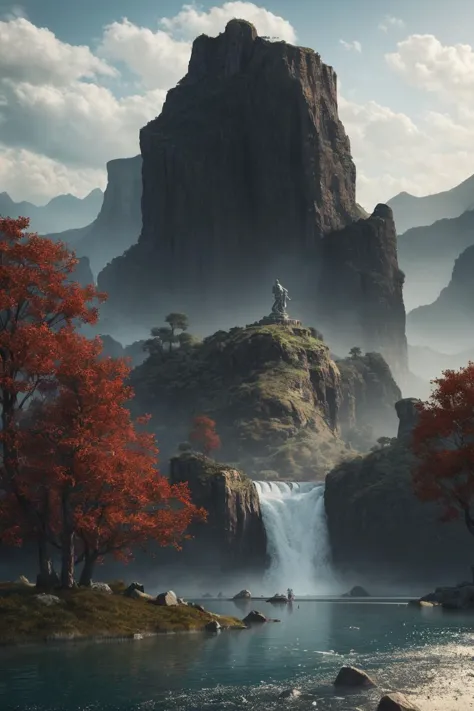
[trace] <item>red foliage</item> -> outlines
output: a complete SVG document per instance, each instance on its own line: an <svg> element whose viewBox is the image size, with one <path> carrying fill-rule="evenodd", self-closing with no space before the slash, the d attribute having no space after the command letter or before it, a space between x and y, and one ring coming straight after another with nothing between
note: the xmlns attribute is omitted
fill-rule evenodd
<svg viewBox="0 0 474 711"><path fill-rule="evenodd" d="M204 519L204 512L192 505L187 485L172 485L157 472L157 449L153 435L140 430L147 417L134 422L125 404L133 397L133 390L123 382L131 370L123 359L99 358L102 348L100 339L90 340L78 335L71 328L61 330L62 356L56 372L58 387L55 398L44 401L33 425L26 430L22 447L27 459L22 482L26 495L33 500L36 510L44 510L44 493L48 494L49 532L64 549L65 536L74 534L77 542L75 556L90 566L86 582L90 582L92 565L108 552L125 561L132 556L132 547L153 540L162 546L179 544L186 534L186 530L195 519ZM75 561L70 560L70 575Z"/></svg>
<svg viewBox="0 0 474 711"><path fill-rule="evenodd" d="M442 507L442 520L448 521L458 517L462 513L469 530L474 536L474 519L471 515L471 507L474 502L474 363L470 362L466 367L456 371L448 370L444 372L442 377L434 381L435 388L428 402L419 404L420 419L413 433L413 448L420 459L420 463L413 474L414 491L422 501L438 502Z"/></svg>
<svg viewBox="0 0 474 711"><path fill-rule="evenodd" d="M61 332L76 320L85 323L96 323L98 310L89 304L94 300L98 302L105 300L105 295L98 293L93 285L83 287L69 279L77 263L75 256L61 242L57 243L33 233L25 233L29 223L27 218L9 219L0 218L0 401L1 417L0 442L2 457L0 461L0 487L7 495L14 494L24 510L27 503L17 484L20 453L18 439L21 416L34 397L51 386L61 354ZM3 509L7 499L3 498Z"/></svg>
<svg viewBox="0 0 474 711"><path fill-rule="evenodd" d="M221 445L221 440L215 430L216 424L214 420L204 415L201 415L194 418L193 422L193 426L189 436L190 439L201 452L207 456L209 456L213 451L218 449Z"/></svg>

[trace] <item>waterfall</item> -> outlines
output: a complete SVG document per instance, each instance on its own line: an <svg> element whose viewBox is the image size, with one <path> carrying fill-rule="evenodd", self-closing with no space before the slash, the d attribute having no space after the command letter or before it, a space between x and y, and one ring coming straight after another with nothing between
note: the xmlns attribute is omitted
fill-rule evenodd
<svg viewBox="0 0 474 711"><path fill-rule="evenodd" d="M319 483L267 482L254 482L257 489L268 542L268 551L271 558L271 564L265 579L265 589L270 594L286 592L288 587L292 588L296 595L327 594L334 593L337 585L332 572L324 503L324 485Z"/></svg>

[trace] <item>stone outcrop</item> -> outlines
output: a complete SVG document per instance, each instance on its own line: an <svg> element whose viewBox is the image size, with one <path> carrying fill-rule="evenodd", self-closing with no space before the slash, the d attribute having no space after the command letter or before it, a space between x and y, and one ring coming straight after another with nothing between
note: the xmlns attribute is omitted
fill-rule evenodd
<svg viewBox="0 0 474 711"><path fill-rule="evenodd" d="M292 308L306 304L311 310L322 235L342 228L361 214L355 200L355 168L351 157L349 140L338 117L336 74L313 50L260 38L249 22L233 19L218 37L199 36L194 42L188 73L168 95L161 114L141 130L140 143L143 162L143 227L138 244L100 273L99 286L110 294L108 308L136 320L138 314L149 327L171 310L185 310L202 333L209 329L209 323L227 328L229 310L237 322L248 322L258 312L263 313L275 275L282 278L292 294Z"/></svg>
<svg viewBox="0 0 474 711"><path fill-rule="evenodd" d="M443 343L449 343L449 350L462 350L472 346L473 342L472 332L474 325L474 281L472 277L474 272L474 244L463 251L455 262L451 279L447 287L443 289L436 300L432 303L415 309L408 314L407 321L407 329L411 342L429 346L443 350Z"/></svg>
<svg viewBox="0 0 474 711"><path fill-rule="evenodd" d="M355 667L349 666L343 666L339 671L333 685L337 687L373 687L377 685L375 683L366 672Z"/></svg>
<svg viewBox="0 0 474 711"><path fill-rule="evenodd" d="M402 694L398 692L393 692L385 695L381 698L376 711L421 711L420 707L415 704L414 702L408 699Z"/></svg>
<svg viewBox="0 0 474 711"><path fill-rule="evenodd" d="M248 477L236 470L200 455L189 453L184 453L171 459L170 468L170 482L175 483L188 482L194 504L206 509L208 516L207 522L193 526L194 540L184 543L183 556L189 560L194 559L194 564L205 557L213 559L221 570L255 569L263 570L267 564L266 537L256 486Z"/></svg>
<svg viewBox="0 0 474 711"><path fill-rule="evenodd" d="M407 399L398 403L397 410L400 416L400 440L365 456L343 463L332 470L326 478L325 504L332 557L336 567L347 574L349 580L365 582L372 587L378 583L440 583L440 570L444 580L449 583L453 576L465 576L472 557L472 540L462 520L445 523L440 521L441 509L436 505L419 501L413 493L412 472L417 462L409 447L409 429L413 424L413 400Z"/></svg>
<svg viewBox="0 0 474 711"><path fill-rule="evenodd" d="M384 358L378 353L368 353L360 356L337 360L336 363L341 374L341 384L342 394L340 411L339 415L340 419L342 436L356 448L365 451L373 445L378 437L385 436L395 436L397 425L397 417L394 407L395 403L401 398L401 392L392 375L390 368Z"/></svg>
<svg viewBox="0 0 474 711"><path fill-rule="evenodd" d="M407 442L409 445L412 433L418 422L419 414L417 406L421 401L415 398L404 398L395 403L395 408L399 421L397 436L398 440Z"/></svg>
<svg viewBox="0 0 474 711"><path fill-rule="evenodd" d="M369 219L361 219L341 230L325 236L322 242L322 268L317 293L316 305L318 324L336 354L347 352L354 346L380 353L384 356L396 378L407 375L407 344L405 334L405 311L402 292L404 276L398 266L397 253L397 238L391 209L385 205L378 204Z"/></svg>
<svg viewBox="0 0 474 711"><path fill-rule="evenodd" d="M100 211L95 220L86 226L78 229L71 229L54 235L54 239L61 239L74 249L78 256L85 256L89 258L92 270L95 275L113 258L123 254L130 246L136 243L141 229L141 196L142 192L141 157L137 156L133 158L112 160L107 163L108 182Z"/></svg>
<svg viewBox="0 0 474 711"><path fill-rule="evenodd" d="M261 326L257 324L244 328L234 328L227 332L218 332L189 350L154 355L132 373L131 383L136 393L137 412L151 412L154 422L160 425L159 438L163 457L175 451L177 446L188 439L192 418L197 414L206 414L216 421L222 445L219 455L223 461L235 462L253 479L267 478L265 472L272 472L270 478L289 478L296 480L322 478L334 463L350 455L339 433L339 411L341 400L341 377L327 346L313 335L309 328L280 325Z"/></svg>

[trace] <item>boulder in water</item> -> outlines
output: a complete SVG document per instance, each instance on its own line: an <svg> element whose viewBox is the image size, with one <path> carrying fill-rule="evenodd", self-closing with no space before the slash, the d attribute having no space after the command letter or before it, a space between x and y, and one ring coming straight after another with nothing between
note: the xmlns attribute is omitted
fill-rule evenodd
<svg viewBox="0 0 474 711"><path fill-rule="evenodd" d="M397 692L393 693L387 694L382 697L377 707L377 711L420 711L420 708L411 701L406 698L403 694Z"/></svg>
<svg viewBox="0 0 474 711"><path fill-rule="evenodd" d="M372 687L376 686L375 682L371 679L367 673L355 667L349 666L343 666L340 670L334 682L334 686L345 687Z"/></svg>
<svg viewBox="0 0 474 711"><path fill-rule="evenodd" d="M249 613L243 620L243 623L247 625L254 624L266 623L268 621L265 615L255 610Z"/></svg>
<svg viewBox="0 0 474 711"><path fill-rule="evenodd" d="M370 593L361 586L354 586L351 590L343 595L343 597L370 597Z"/></svg>
<svg viewBox="0 0 474 711"><path fill-rule="evenodd" d="M240 592L236 594L233 598L233 600L238 600L251 599L252 596L249 590L241 590Z"/></svg>
<svg viewBox="0 0 474 711"><path fill-rule="evenodd" d="M280 594L276 594L271 598L265 601L268 603L275 604L288 604L288 599L286 595Z"/></svg>
<svg viewBox="0 0 474 711"><path fill-rule="evenodd" d="M297 689L293 688L291 689L287 689L283 691L279 694L279 699L295 699L300 697L301 695L301 691Z"/></svg>

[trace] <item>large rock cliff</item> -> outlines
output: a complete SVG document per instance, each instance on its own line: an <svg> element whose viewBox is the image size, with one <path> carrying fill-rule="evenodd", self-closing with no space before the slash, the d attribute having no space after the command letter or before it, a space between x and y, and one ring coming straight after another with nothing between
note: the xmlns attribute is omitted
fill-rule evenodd
<svg viewBox="0 0 474 711"><path fill-rule="evenodd" d="M344 353L354 346L381 353L389 364L396 377L405 376L407 372L407 344L405 334L405 312L402 293L404 277L398 266L397 255L397 238L391 209L385 205L378 204L369 219L361 219L341 230L323 237L323 266L317 292L318 323L335 352Z"/></svg>
<svg viewBox="0 0 474 711"><path fill-rule="evenodd" d="M398 584L406 590L407 586L426 581L442 584L452 582L452 575L464 580L472 560L472 540L461 520L446 524L440 521L441 510L435 505L420 502L413 493L411 472L417 462L410 448L410 434L416 422L416 400L408 398L398 402L396 408L400 423L397 441L367 455L339 465L326 477L325 504L333 561L336 567L357 582L372 581L376 583Z"/></svg>
<svg viewBox="0 0 474 711"><path fill-rule="evenodd" d="M148 325L154 313L178 308L188 312L201 331L210 324L229 327L229 307L234 321L249 321L261 312L269 285L277 275L284 277L296 300L304 293L303 282L314 280L314 259L319 255L321 234L343 227L359 214L355 201L355 168L351 158L349 141L337 113L336 74L312 50L262 39L250 23L234 19L218 37L199 36L194 43L188 73L168 95L161 115L141 130L140 141L143 163L143 228L138 245L103 271L98 282L111 295L110 304L134 317L140 312Z"/></svg>
<svg viewBox="0 0 474 711"><path fill-rule="evenodd" d="M194 539L184 544L183 552L186 563L194 559L194 565L203 565L206 560L221 570L263 570L267 562L267 541L256 486L246 475L232 467L218 463L204 456L189 452L172 458L170 464L170 482L175 483L188 482L194 504L206 509L208 516L206 523L196 524L190 532Z"/></svg>
<svg viewBox="0 0 474 711"><path fill-rule="evenodd" d="M93 222L85 227L69 230L53 235L54 238L63 240L76 251L77 255L88 257L95 276L110 261L124 252L137 241L141 226L141 197L142 191L141 168L141 157L137 156L133 158L113 160L107 163L108 182L99 214Z"/></svg>

